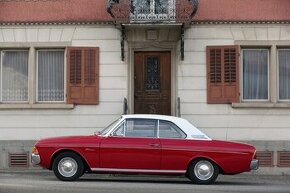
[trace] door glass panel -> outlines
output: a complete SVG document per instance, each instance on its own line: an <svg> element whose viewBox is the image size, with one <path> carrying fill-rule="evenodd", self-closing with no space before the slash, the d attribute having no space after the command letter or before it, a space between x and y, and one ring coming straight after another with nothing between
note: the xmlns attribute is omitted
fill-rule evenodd
<svg viewBox="0 0 290 193"><path fill-rule="evenodd" d="M174 124L170 122L166 121L159 121L159 137L162 138L185 138L186 136L186 134L182 131Z"/></svg>
<svg viewBox="0 0 290 193"><path fill-rule="evenodd" d="M142 119L130 119L126 121L125 136L134 137L156 137L157 130L156 128L157 122L156 120Z"/></svg>
<svg viewBox="0 0 290 193"><path fill-rule="evenodd" d="M159 59L156 57L149 57L147 58L146 73L146 90L159 90L160 88L159 71Z"/></svg>

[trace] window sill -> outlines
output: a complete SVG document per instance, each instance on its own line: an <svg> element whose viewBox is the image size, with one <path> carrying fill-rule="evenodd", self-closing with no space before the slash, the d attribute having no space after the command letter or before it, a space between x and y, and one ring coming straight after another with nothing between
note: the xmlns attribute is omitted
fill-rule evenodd
<svg viewBox="0 0 290 193"><path fill-rule="evenodd" d="M290 108L290 103L268 103L270 102L266 103L253 103L247 102L249 103L232 103L232 107L235 108Z"/></svg>
<svg viewBox="0 0 290 193"><path fill-rule="evenodd" d="M0 110L11 109L73 109L74 107L74 105L72 104L2 104L4 103L0 104Z"/></svg>

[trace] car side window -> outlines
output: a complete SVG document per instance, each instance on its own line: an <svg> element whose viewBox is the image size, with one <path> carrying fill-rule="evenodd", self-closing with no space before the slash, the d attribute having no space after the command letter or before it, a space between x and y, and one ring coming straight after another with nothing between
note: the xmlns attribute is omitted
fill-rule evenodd
<svg viewBox="0 0 290 193"><path fill-rule="evenodd" d="M177 138L182 139L186 137L186 135L181 129L171 122L167 121L162 121L161 119L159 122L159 137L162 138Z"/></svg>
<svg viewBox="0 0 290 193"><path fill-rule="evenodd" d="M124 122L119 126L118 127L112 134L114 136L125 136L125 122Z"/></svg>
<svg viewBox="0 0 290 193"><path fill-rule="evenodd" d="M149 119L127 119L124 123L119 126L113 133L113 136L141 137L157 137L157 120Z"/></svg>

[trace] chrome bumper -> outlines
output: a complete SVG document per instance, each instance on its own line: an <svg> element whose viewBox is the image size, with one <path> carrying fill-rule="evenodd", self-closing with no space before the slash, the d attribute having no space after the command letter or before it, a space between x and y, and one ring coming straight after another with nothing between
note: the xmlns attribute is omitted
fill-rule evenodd
<svg viewBox="0 0 290 193"><path fill-rule="evenodd" d="M251 170L257 170L259 167L259 161L257 159L253 159L251 162L250 167Z"/></svg>
<svg viewBox="0 0 290 193"><path fill-rule="evenodd" d="M39 164L41 160L40 161L40 156L38 155L36 155L32 153L31 156L31 163L34 165L38 165Z"/></svg>

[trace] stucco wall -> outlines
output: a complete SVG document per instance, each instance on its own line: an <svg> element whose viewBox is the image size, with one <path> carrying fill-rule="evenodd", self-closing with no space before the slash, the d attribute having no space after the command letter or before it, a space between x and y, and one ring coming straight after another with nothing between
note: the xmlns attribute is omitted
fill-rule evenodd
<svg viewBox="0 0 290 193"><path fill-rule="evenodd" d="M290 118L290 108L234 108L230 105L222 104L207 104L206 99L207 94L206 75L206 46L211 45L234 45L244 41L250 44L258 40L261 45L267 45L272 46L273 43L280 45L288 46L290 38L290 27L286 25L282 26L276 25L196 25L186 30L185 37L185 60L178 64L178 76L177 80L178 95L181 99L181 111L182 117L189 119L211 136L218 139L239 140L290 140ZM270 67L273 60L273 57L270 61Z"/></svg>
<svg viewBox="0 0 290 193"><path fill-rule="evenodd" d="M0 104L0 140L34 140L45 137L63 135L91 134L96 130L104 127L123 113L123 100L127 95L127 63L121 62L120 45L120 31L113 26L103 25L93 26L88 26L24 26L15 27L5 26L0 27L0 49L12 48L45 47L53 47L54 44L64 48L68 46L93 46L100 47L100 101L99 105L80 105L76 106L72 109L41 109L35 110L27 108L21 109L2 109Z"/></svg>

